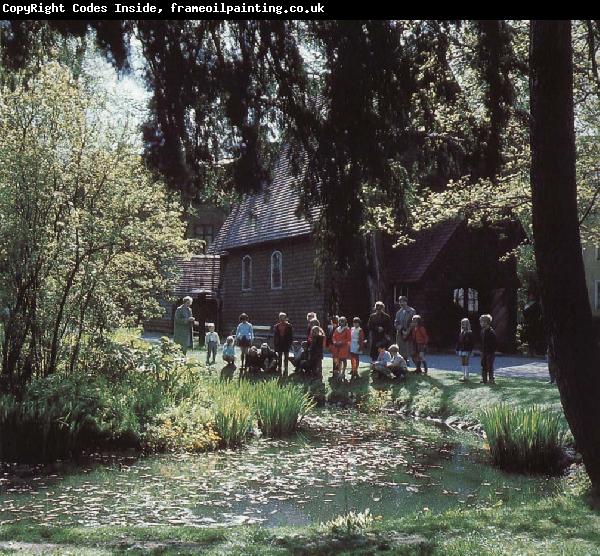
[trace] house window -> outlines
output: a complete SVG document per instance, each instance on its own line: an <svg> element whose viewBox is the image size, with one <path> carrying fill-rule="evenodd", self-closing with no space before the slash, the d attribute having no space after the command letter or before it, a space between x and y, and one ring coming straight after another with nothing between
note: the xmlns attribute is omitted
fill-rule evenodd
<svg viewBox="0 0 600 556"><path fill-rule="evenodd" d="M245 255L242 260L242 290L247 291L251 290L252 284L252 259L249 255Z"/></svg>
<svg viewBox="0 0 600 556"><path fill-rule="evenodd" d="M465 304L464 295L464 289L460 288L456 288L453 293L454 301L455 304L462 308L464 308Z"/></svg>
<svg viewBox="0 0 600 556"><path fill-rule="evenodd" d="M280 251L274 251L271 256L271 289L282 289L282 255Z"/></svg>
<svg viewBox="0 0 600 556"><path fill-rule="evenodd" d="M479 307L478 306L478 291L472 288L467 288L467 306L468 312L474 313L478 312Z"/></svg>
<svg viewBox="0 0 600 556"><path fill-rule="evenodd" d="M471 288L456 288L453 293L454 303L460 307L464 309L466 308L469 313L475 313L479 311L478 296L478 290Z"/></svg>

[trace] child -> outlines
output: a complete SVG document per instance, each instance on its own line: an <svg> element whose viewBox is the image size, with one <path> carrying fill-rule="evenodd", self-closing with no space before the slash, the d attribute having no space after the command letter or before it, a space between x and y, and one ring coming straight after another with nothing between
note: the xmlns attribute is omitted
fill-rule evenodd
<svg viewBox="0 0 600 556"><path fill-rule="evenodd" d="M469 361L473 348L473 336L469 318L462 318L460 332L456 348L456 354L460 357L463 375L459 380L463 382L468 381L469 377Z"/></svg>
<svg viewBox="0 0 600 556"><path fill-rule="evenodd" d="M332 354L333 366L333 371L334 377L337 373L337 362L333 354L332 348L333 346L333 334L339 323L337 314L331 317L331 318L325 329L325 347L327 347Z"/></svg>
<svg viewBox="0 0 600 556"><path fill-rule="evenodd" d="M422 319L420 315L414 315L411 322L411 337L413 344L413 359L416 365L415 373L421 373L421 365L423 365L423 373L427 375L428 367L425 358L425 353L429 339L427 331L422 323Z"/></svg>
<svg viewBox="0 0 600 556"><path fill-rule="evenodd" d="M293 334L293 330L291 325L288 321L286 313L280 312L278 318L278 322L273 327L274 336L273 337L274 347L278 360L277 366L280 373L283 371L287 377L288 371L289 352L292 344Z"/></svg>
<svg viewBox="0 0 600 556"><path fill-rule="evenodd" d="M246 369L246 357L250 347L254 339L253 329L252 325L248 321L248 314L242 313L239 318L239 323L237 327L235 335L237 344L240 348L241 352L241 370Z"/></svg>
<svg viewBox="0 0 600 556"><path fill-rule="evenodd" d="M314 324L311 330L311 338L309 352L309 368L311 372L319 376L322 376L322 365L325 334L318 321L316 319L312 321Z"/></svg>
<svg viewBox="0 0 600 556"><path fill-rule="evenodd" d="M361 327L361 321L359 317L354 317L353 322L353 327L351 330L350 357L351 365L351 380L359 377L358 376L359 357L365 348L365 335L363 330Z"/></svg>
<svg viewBox="0 0 600 556"><path fill-rule="evenodd" d="M338 318L339 326L333 331L332 338L332 342L330 348L333 359L334 377L341 373L340 378L345 381L345 373L347 365L347 361L349 354L351 339L351 332L347 325L347 319L342 316Z"/></svg>
<svg viewBox="0 0 600 556"><path fill-rule="evenodd" d="M307 341L299 342L294 340L292 347L293 354L292 363L296 370L296 372L307 372L309 369L309 345Z"/></svg>
<svg viewBox="0 0 600 556"><path fill-rule="evenodd" d="M387 365L388 368L391 374L400 380L405 378L408 370L406 361L403 357L399 352L399 346L396 344L392 344L389 348L389 352L391 356L391 361Z"/></svg>
<svg viewBox="0 0 600 556"><path fill-rule="evenodd" d="M235 365L235 355L234 336L228 336L222 350L222 357L225 362L229 365Z"/></svg>
<svg viewBox="0 0 600 556"><path fill-rule="evenodd" d="M261 370L263 362L259 351L255 346L251 346L246 353L246 359L245 359L247 371L253 373L259 373Z"/></svg>
<svg viewBox="0 0 600 556"><path fill-rule="evenodd" d="M497 343L495 331L491 326L492 320L492 316L488 314L481 315L479 320L481 328L481 338L482 342L481 359L482 378L481 383L488 383L495 384L494 373L494 364L496 345Z"/></svg>
<svg viewBox="0 0 600 556"><path fill-rule="evenodd" d="M386 378L390 378L390 372L388 368L388 363L390 363L392 359L390 352L386 350L386 347L384 343L380 343L378 346L378 356L376 360L371 363L371 371L374 376L382 376Z"/></svg>
<svg viewBox="0 0 600 556"><path fill-rule="evenodd" d="M262 343L260 349L259 355L261 362L261 368L266 372L277 372L278 369L277 364L278 360L278 356L276 352L270 348L270 346L266 343Z"/></svg>
<svg viewBox="0 0 600 556"><path fill-rule="evenodd" d="M211 354L213 359L212 363L214 364L216 359L217 348L220 343L219 335L215 331L215 325L212 323L207 323L208 331L205 335L205 344L207 352L206 359L206 363L208 366Z"/></svg>

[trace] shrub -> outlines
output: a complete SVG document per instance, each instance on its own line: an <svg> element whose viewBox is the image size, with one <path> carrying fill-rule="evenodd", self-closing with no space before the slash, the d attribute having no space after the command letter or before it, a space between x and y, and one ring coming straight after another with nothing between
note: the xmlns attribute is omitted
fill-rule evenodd
<svg viewBox="0 0 600 556"><path fill-rule="evenodd" d="M6 461L48 461L75 454L81 450L85 444L97 442L101 434L92 416L98 411L99 401L94 388L81 380L72 380L64 381L56 376L43 379L34 379L29 385L21 400L10 394L0 396L0 459Z"/></svg>
<svg viewBox="0 0 600 556"><path fill-rule="evenodd" d="M0 397L0 459L7 461L47 461L72 456L84 450L118 447L139 447L148 426L156 420L155 416L187 399L197 398L198 376L196 365L185 361L177 348L167 341L150 347L126 345L108 339L92 343L81 354L85 371L68 374L58 372L45 378L35 378L25 388L20 398L8 394ZM214 428L191 433L194 438L185 438L180 442L187 448L191 446L212 445ZM204 433L205 440L199 440Z"/></svg>
<svg viewBox="0 0 600 556"><path fill-rule="evenodd" d="M560 468L566 431L563 419L558 413L550 411L545 407L536 405L525 408L517 408L504 404L500 404L482 412L480 419L487 437L493 461L499 467L509 470L517 470L531 472L557 472Z"/></svg>
<svg viewBox="0 0 600 556"><path fill-rule="evenodd" d="M368 508L363 512L348 512L333 519L321 525L321 529L336 534L346 534L348 535L355 534L373 525L374 519L370 513L370 509Z"/></svg>
<svg viewBox="0 0 600 556"><path fill-rule="evenodd" d="M221 439L215 427L213 415L209 410L189 400L171 408L156 417L155 423L149 426L144 436L145 446L152 451L177 451L200 452L216 449L221 443Z"/></svg>

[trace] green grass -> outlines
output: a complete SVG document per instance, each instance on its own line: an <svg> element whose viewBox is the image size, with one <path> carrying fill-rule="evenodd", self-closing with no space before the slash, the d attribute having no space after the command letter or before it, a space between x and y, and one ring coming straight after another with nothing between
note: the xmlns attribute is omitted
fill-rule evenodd
<svg viewBox="0 0 600 556"><path fill-rule="evenodd" d="M480 417L488 442L494 464L504 469L531 472L559 472L565 437L564 417L556 412L549 411L542 406L536 405L529 407L512 407L505 404L500 404L482 411Z"/></svg>

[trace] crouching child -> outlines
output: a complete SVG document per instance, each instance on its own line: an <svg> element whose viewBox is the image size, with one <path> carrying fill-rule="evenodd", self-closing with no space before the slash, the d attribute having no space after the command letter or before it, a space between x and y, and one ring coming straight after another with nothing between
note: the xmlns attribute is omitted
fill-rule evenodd
<svg viewBox="0 0 600 556"><path fill-rule="evenodd" d="M408 370L407 363L403 356L399 352L399 346L393 343L389 348L389 352L391 356L391 361L387 365L390 372L393 376L402 381L406 376Z"/></svg>
<svg viewBox="0 0 600 556"><path fill-rule="evenodd" d="M376 377L392 378L392 375L388 365L392 360L392 357L389 351L386 350L385 344L379 344L377 350L378 348L378 356L376 360L371 363L371 371L373 376Z"/></svg>
<svg viewBox="0 0 600 556"><path fill-rule="evenodd" d="M263 362L259 351L255 346L251 346L247 351L245 360L246 368L249 373L258 373L261 371Z"/></svg>
<svg viewBox="0 0 600 556"><path fill-rule="evenodd" d="M278 372L278 356L276 352L266 343L262 343L260 349L259 356L261 360L261 369L268 373L271 372Z"/></svg>
<svg viewBox="0 0 600 556"><path fill-rule="evenodd" d="M222 350L222 356L223 360L229 365L235 365L235 353L234 336L228 336Z"/></svg>

